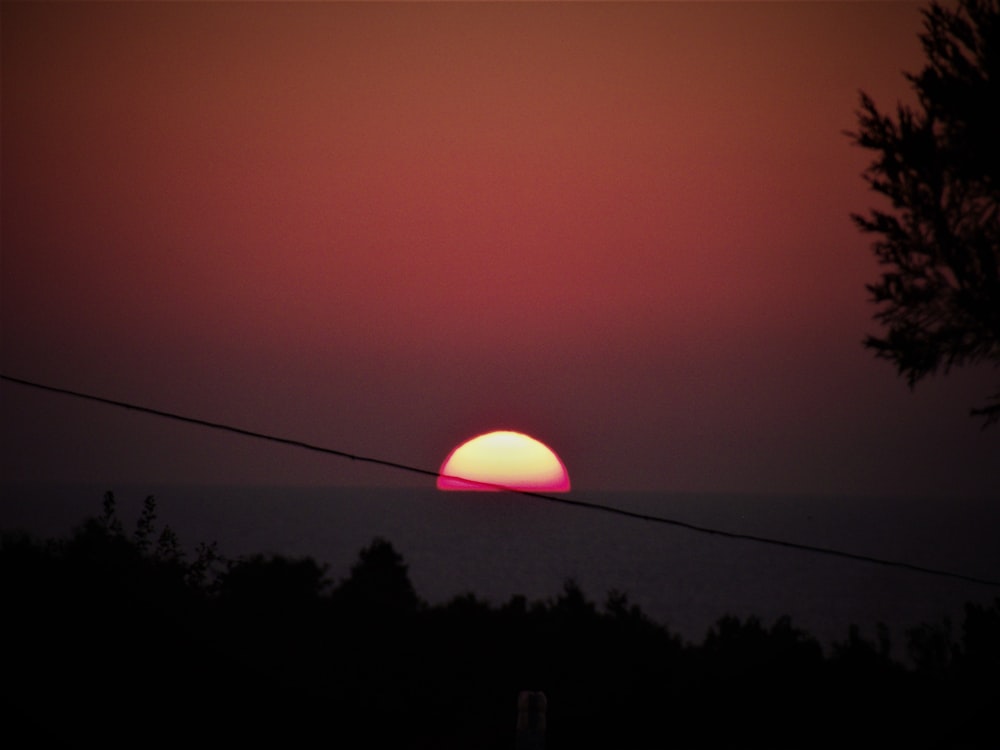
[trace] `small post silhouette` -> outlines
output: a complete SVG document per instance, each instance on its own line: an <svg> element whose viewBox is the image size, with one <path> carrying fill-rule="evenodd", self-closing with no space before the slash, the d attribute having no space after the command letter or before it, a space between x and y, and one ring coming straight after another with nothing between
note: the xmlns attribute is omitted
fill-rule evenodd
<svg viewBox="0 0 1000 750"><path fill-rule="evenodd" d="M539 691L521 691L518 697L518 714L516 740L516 750L544 750L545 744L546 715L547 701L545 694Z"/></svg>

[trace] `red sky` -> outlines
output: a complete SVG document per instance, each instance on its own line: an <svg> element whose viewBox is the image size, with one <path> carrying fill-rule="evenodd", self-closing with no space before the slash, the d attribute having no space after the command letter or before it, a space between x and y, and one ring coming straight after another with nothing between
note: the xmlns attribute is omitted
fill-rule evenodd
<svg viewBox="0 0 1000 750"><path fill-rule="evenodd" d="M887 107L911 97L901 72L921 67L919 5L904 3L743 3L369 4L313 3L4 3L2 7L2 370L8 374L432 469L462 440L493 428L525 431L552 446L567 464L575 489L852 493L997 494L1000 430L983 432L966 412L990 391L995 373L961 373L920 384L914 392L859 344L875 328L865 286L878 277L870 246L848 217L876 203L860 176L871 156L849 144L859 88ZM4 478L352 484L408 484L418 480L59 398L3 384Z"/></svg>

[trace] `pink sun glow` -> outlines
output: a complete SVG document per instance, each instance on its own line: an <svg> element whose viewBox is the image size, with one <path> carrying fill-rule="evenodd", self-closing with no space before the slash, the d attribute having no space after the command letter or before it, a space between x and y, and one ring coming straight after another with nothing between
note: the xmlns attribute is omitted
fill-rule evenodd
<svg viewBox="0 0 1000 750"><path fill-rule="evenodd" d="M551 492L568 492L570 488L569 475L563 463L549 447L532 437L514 431L495 431L474 437L455 448L441 466L437 487L443 490L497 491L503 488Z"/></svg>

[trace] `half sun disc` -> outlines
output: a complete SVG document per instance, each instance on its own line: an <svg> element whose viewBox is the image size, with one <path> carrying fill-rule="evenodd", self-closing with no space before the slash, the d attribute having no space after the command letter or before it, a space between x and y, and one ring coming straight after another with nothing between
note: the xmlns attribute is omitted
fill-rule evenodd
<svg viewBox="0 0 1000 750"><path fill-rule="evenodd" d="M559 457L545 444L525 434L512 431L494 431L474 437L455 448L442 464L436 486L443 490L465 490L496 491L504 488L551 492L568 492L570 488L568 472Z"/></svg>

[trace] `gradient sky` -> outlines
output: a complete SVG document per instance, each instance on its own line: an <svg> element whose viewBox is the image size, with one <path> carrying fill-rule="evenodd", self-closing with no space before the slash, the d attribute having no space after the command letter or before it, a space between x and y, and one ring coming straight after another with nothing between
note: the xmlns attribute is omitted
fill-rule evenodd
<svg viewBox="0 0 1000 750"><path fill-rule="evenodd" d="M1000 428L984 432L967 414L994 386L995 372L959 372L922 383L914 391L859 344L875 327L865 285L878 277L869 243L848 217L877 204L860 175L872 156L849 143L860 88L885 107L912 99L902 72L922 67L920 5L907 3L193 4L2 3L2 370L7 374L432 469L460 442L487 429L516 429L544 440L565 460L575 490L634 489L730 492L1000 494ZM421 479L2 384L5 479L313 484L413 484Z"/></svg>

